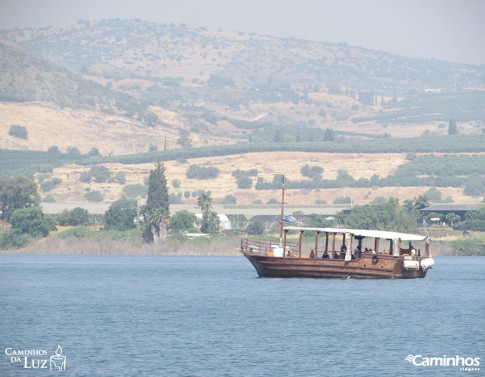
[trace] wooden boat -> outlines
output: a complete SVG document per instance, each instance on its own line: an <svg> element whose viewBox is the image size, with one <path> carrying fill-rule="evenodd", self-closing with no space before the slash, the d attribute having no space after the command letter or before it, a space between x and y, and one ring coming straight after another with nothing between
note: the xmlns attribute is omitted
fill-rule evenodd
<svg viewBox="0 0 485 377"><path fill-rule="evenodd" d="M316 228L289 226L282 229L283 237L278 241L257 241L246 238L241 240L240 252L251 262L260 277L299 277L322 278L366 278L370 279L399 278L424 278L427 272L434 264L430 249L430 238L426 236L393 232L370 230L327 228ZM314 247L310 250L303 250L303 236L305 232L312 232L315 236ZM296 232L298 236L298 242L292 242L287 237L289 232ZM324 235L323 247L319 245Z"/></svg>

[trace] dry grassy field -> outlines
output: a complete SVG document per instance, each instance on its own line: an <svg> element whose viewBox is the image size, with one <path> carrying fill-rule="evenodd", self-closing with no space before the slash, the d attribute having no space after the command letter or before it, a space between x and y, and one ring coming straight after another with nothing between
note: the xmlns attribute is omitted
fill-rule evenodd
<svg viewBox="0 0 485 377"><path fill-rule="evenodd" d="M66 108L60 108L54 105L45 103L10 103L0 102L0 149L27 150L46 150L50 147L55 145L62 151L66 151L70 147L77 147L81 153L87 153L95 146L102 155L115 155L147 152L151 145L156 146L159 150L163 150L165 141L170 149L181 147L175 143L179 137L178 129L188 127L187 122L176 114L159 108L151 108L168 126L149 127L136 120L115 115L107 115L99 112ZM193 141L195 145L217 145L233 142L233 140L223 136L214 136L202 138L197 134ZM28 132L28 139L22 139L14 137L8 134L11 125L19 125L25 127Z"/></svg>
<svg viewBox="0 0 485 377"><path fill-rule="evenodd" d="M95 146L104 156L147 152L151 145L162 151L166 140L169 149L180 148L177 143L182 129L189 131L193 123L176 112L153 106L149 109L157 115L164 126L150 127L135 119L93 111L58 107L49 103L33 102L20 103L0 102L0 149L29 150L45 150L54 145L64 152L71 147L76 147L83 153L87 153ZM343 121L328 119L323 120L318 115L319 106L313 105L281 103L268 104L256 103L240 111L231 112L219 110L230 118L251 121L265 119L269 113L285 114L289 118L296 112L304 112L315 123L315 127L324 129L329 128L340 131L361 133L369 135L389 135L395 137L415 137L427 132L443 135L447 133L446 124L438 122L419 124L397 125L391 124L384 126L373 122L353 123L350 119ZM235 127L227 121L221 120L215 125L207 123L208 132L204 133L190 132L190 139L193 146L223 145L238 142L240 137L247 137L247 131ZM356 100L343 96L328 97L321 93L314 93L315 97L346 109L356 104ZM28 130L28 139L24 140L7 134L11 125L20 125ZM460 134L477 133L472 124L462 123L460 127ZM362 115L366 115L366 111L374 112L379 110L379 106L373 106L366 109L362 108Z"/></svg>
<svg viewBox="0 0 485 377"><path fill-rule="evenodd" d="M393 173L395 169L405 162L405 154L345 154L290 152L266 152L216 157L191 159L186 162L172 161L165 163L167 179L170 193L182 193L182 199L185 204L196 205L196 197L191 195L198 190L211 191L215 203L219 202L228 195L236 196L237 204L248 205L259 202L266 203L272 199L279 201L282 193L278 190L254 190L255 178L251 189L238 189L232 173L237 169L244 170L257 169L259 177L271 182L275 174L284 174L290 180L301 180L308 179L301 175L300 168L304 165L319 166L324 169L324 179L334 179L340 169L346 170L354 179L369 178L375 174L381 177L385 177ZM396 197L401 200L410 199L424 193L428 189L424 187L373 187L371 188L325 189L308 190L302 189L286 191L286 202L295 205L310 205L323 201L330 204L338 197L351 197L354 204L366 204L378 197ZM59 203L80 203L85 202L84 196L87 191L94 190L101 192L104 197L104 202L111 202L121 198L123 186L117 182L109 183L83 183L79 181L80 174L90 168L77 165L67 165L53 171L52 176L47 178L56 177L61 179L62 183L49 193ZM121 172L126 173L126 184L143 184L154 164L123 165L119 164L103 164L114 174ZM221 171L217 178L207 180L189 179L185 176L188 168L192 164L215 167ZM455 202L473 202L473 198L465 196L462 189L450 188L439 188L444 197L451 196ZM188 199L184 198L185 191L191 194ZM174 187L174 181L179 181L180 187ZM106 208L106 204L99 204L102 208Z"/></svg>

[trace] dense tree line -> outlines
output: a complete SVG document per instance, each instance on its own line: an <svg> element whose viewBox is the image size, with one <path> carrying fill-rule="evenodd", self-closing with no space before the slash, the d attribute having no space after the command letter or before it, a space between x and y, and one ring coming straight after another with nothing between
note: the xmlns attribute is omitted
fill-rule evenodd
<svg viewBox="0 0 485 377"><path fill-rule="evenodd" d="M466 214L464 221L455 223L452 228L459 230L478 231L485 231L485 206L480 209L475 211L471 211Z"/></svg>
<svg viewBox="0 0 485 377"><path fill-rule="evenodd" d="M352 177L344 170L339 170L335 180L319 179L318 175L314 176L312 180L295 181L286 179L286 187L290 189L310 189L352 187L364 188L379 187L393 187L397 186L410 187L416 186L421 187L463 187L465 194L473 196L485 195L485 156L479 155L467 155L439 156L429 155L412 158L407 163L400 166L392 176L382 178L376 175L369 178L361 178L357 180ZM272 190L279 189L281 185L279 180L267 181L259 176L255 188L259 190ZM310 167L306 164L301 170L303 175L309 176Z"/></svg>
<svg viewBox="0 0 485 377"><path fill-rule="evenodd" d="M446 153L485 152L485 144L483 136L471 135L456 135L451 138L447 136L430 136L415 138L380 138L368 140L354 139L319 142L281 143L251 143L220 146L170 150L159 152L135 154L120 156L99 156L95 153L90 155L77 155L60 152L58 148L50 148L48 152L32 151L20 151L0 150L0 159L2 163L0 167L0 176L9 177L21 174L29 176L36 172L49 172L55 167L74 162L84 165L92 165L106 163L138 164L143 163L151 163L155 160L165 161L205 157L214 157L245 153L284 151L347 153Z"/></svg>
<svg viewBox="0 0 485 377"><path fill-rule="evenodd" d="M116 162L124 164L136 164L153 162L157 157L161 161L166 161L206 157L216 157L236 154L279 151L296 152L356 153L462 153L485 152L485 145L484 140L481 136L473 135L458 135L452 138L445 136L431 136L415 138L379 138L367 140L361 139L355 139L327 142L274 143L251 143L183 149L168 150L164 152L135 154L119 156L92 158L82 163L99 163Z"/></svg>
<svg viewBox="0 0 485 377"><path fill-rule="evenodd" d="M392 198L381 204L372 204L364 206L355 206L349 215L341 215L345 226L350 228L369 229L384 230L404 232L411 232L416 230L417 226L417 215L415 211L409 211L400 205L398 199Z"/></svg>

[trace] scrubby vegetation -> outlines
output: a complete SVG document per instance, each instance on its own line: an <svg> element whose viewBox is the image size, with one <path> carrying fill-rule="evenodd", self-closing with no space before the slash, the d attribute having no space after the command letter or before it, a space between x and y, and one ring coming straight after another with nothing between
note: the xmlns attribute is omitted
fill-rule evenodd
<svg viewBox="0 0 485 377"><path fill-rule="evenodd" d="M94 190L92 191L90 191L85 194L85 199L91 202L101 202L103 199L104 198L101 192Z"/></svg>
<svg viewBox="0 0 485 377"><path fill-rule="evenodd" d="M26 128L26 127L18 125L11 125L8 134L10 135L20 139L27 139L28 137L28 132Z"/></svg>
<svg viewBox="0 0 485 377"><path fill-rule="evenodd" d="M216 178L219 174L220 173L219 169L212 167L203 167L193 164L195 165L190 165L188 169L186 174L187 178L192 179L209 179Z"/></svg>

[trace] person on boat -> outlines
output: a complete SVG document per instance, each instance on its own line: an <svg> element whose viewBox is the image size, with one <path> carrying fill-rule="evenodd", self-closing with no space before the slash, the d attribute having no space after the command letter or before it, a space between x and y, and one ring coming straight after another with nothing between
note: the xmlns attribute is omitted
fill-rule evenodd
<svg viewBox="0 0 485 377"><path fill-rule="evenodd" d="M361 255L361 250L360 246L357 246L355 250L354 251L353 259L359 259Z"/></svg>
<svg viewBox="0 0 485 377"><path fill-rule="evenodd" d="M287 257L293 257L293 255L291 251L292 250L288 250L287 255Z"/></svg>
<svg viewBox="0 0 485 377"><path fill-rule="evenodd" d="M309 258L315 258L315 255L313 249L312 249L309 255Z"/></svg>
<svg viewBox="0 0 485 377"><path fill-rule="evenodd" d="M322 258L327 259L329 258L328 252L327 251L323 251L325 252L322 254Z"/></svg>
<svg viewBox="0 0 485 377"><path fill-rule="evenodd" d="M340 252L340 257L341 259L345 259L345 255L347 250L347 248L345 244L344 243L341 247Z"/></svg>
<svg viewBox="0 0 485 377"><path fill-rule="evenodd" d="M333 259L339 259L339 254L336 250L333 255Z"/></svg>

